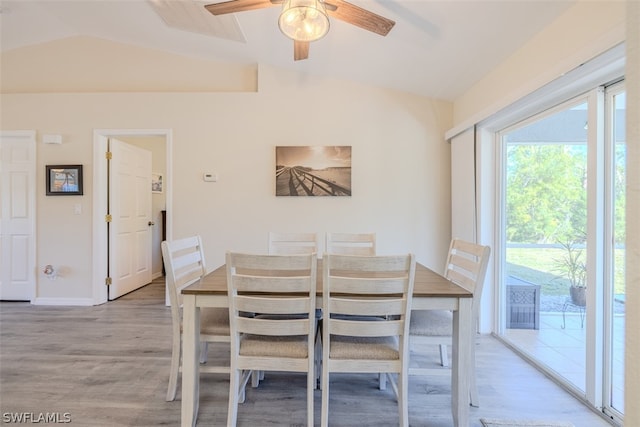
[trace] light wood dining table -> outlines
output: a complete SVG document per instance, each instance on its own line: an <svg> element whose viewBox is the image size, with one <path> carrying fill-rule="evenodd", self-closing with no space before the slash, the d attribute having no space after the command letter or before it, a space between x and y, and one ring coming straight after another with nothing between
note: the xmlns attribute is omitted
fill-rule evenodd
<svg viewBox="0 0 640 427"><path fill-rule="evenodd" d="M472 319L472 293L421 264L417 263L412 304L412 310L453 310L453 338L451 388L451 404L454 427L467 427L469 420L469 389L471 370L471 346L473 342ZM195 426L199 404L199 349L200 307L228 307L226 265L222 265L207 275L200 281L183 289L183 342L181 426ZM317 301L320 309L322 302L322 274L318 274L317 285ZM322 272L322 260L318 259L318 272Z"/></svg>

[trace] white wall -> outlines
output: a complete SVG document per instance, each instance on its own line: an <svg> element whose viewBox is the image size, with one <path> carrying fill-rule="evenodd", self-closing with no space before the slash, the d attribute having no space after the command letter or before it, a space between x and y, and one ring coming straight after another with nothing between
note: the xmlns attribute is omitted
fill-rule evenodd
<svg viewBox="0 0 640 427"><path fill-rule="evenodd" d="M2 93L1 129L30 129L63 135L63 144L55 147L38 144L38 260L66 266L68 274L54 282L38 279L39 298L92 298L92 183L93 165L92 138L94 129L170 129L172 133L172 162L173 204L167 207L171 214L174 239L196 233L203 235L208 267L212 269L222 264L225 250L266 251L268 230L359 231L377 231L380 253L415 251L418 261L441 271L450 238L450 151L442 136L451 125L451 104L416 96L354 84L288 73L261 65L257 76L258 92L200 92ZM353 197L286 198L274 196L275 145L352 145ZM75 199L44 197L44 165L50 163L79 163L85 165L85 195ZM203 172L216 172L220 179L214 184L202 180ZM112 51L119 52L118 44L99 53L107 65ZM73 203L83 203L83 215L73 215ZM175 62L181 58L168 55L165 60ZM50 51L51 45L37 50ZM75 62L67 72L74 72Z"/></svg>
<svg viewBox="0 0 640 427"><path fill-rule="evenodd" d="M555 21L477 83L454 102L454 124L462 131L546 84L604 52L625 39L625 1L587 1L579 0Z"/></svg>

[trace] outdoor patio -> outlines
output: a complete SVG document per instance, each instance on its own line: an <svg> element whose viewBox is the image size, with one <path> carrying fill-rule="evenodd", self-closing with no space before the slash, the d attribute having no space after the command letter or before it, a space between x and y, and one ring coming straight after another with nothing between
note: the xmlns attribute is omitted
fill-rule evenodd
<svg viewBox="0 0 640 427"><path fill-rule="evenodd" d="M552 298L542 296L541 300L540 323L539 329L506 329L504 338L523 352L563 377L580 390L585 391L585 325L583 325L579 308L574 306L568 306L564 318L564 329L563 325L563 301L557 301ZM623 377L624 369L624 305L623 301L617 301L613 330L614 343L612 379L613 385L613 407L623 410L624 406L624 381Z"/></svg>

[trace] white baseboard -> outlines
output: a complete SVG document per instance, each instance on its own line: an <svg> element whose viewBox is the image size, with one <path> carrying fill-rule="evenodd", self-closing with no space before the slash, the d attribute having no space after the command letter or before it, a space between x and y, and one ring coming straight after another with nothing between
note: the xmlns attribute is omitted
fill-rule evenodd
<svg viewBox="0 0 640 427"><path fill-rule="evenodd" d="M90 298L37 298L34 300L32 300L32 304L37 305L44 305L67 306L94 306L94 301Z"/></svg>

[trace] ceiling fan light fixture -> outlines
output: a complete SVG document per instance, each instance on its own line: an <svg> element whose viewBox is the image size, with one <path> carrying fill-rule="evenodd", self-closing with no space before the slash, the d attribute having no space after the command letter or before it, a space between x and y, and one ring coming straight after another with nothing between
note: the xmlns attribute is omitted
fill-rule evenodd
<svg viewBox="0 0 640 427"><path fill-rule="evenodd" d="M279 17L278 25L283 34L293 40L301 42L309 42L317 40L325 36L330 28L329 20L322 2L318 0L285 0L282 11Z"/></svg>

